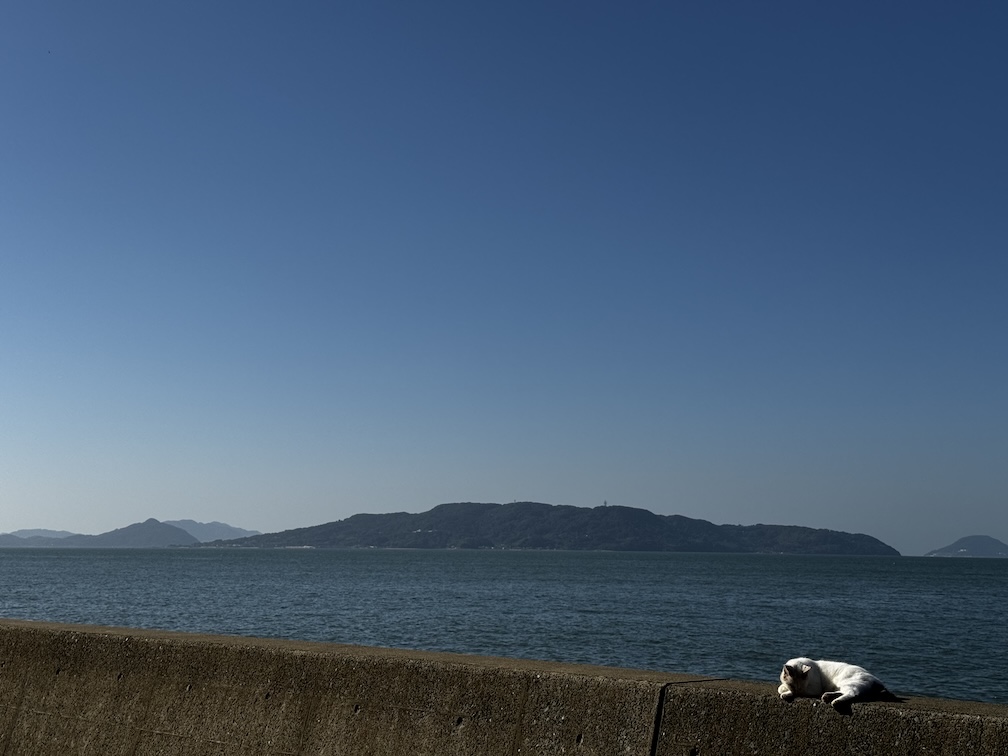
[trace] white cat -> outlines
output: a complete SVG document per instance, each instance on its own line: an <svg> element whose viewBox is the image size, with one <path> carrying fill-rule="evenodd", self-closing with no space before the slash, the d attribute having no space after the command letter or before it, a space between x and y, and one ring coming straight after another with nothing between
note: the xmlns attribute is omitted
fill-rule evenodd
<svg viewBox="0 0 1008 756"><path fill-rule="evenodd" d="M881 681L861 667L847 663L798 657L786 662L781 672L778 693L783 700L790 701L797 697L820 698L840 711L849 712L850 704L856 701L875 700L899 700L889 692Z"/></svg>

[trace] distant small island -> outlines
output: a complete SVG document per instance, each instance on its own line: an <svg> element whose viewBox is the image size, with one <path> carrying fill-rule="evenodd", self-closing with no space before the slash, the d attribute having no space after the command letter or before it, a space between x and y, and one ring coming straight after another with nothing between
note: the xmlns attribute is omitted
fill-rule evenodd
<svg viewBox="0 0 1008 756"><path fill-rule="evenodd" d="M988 558L1008 558L1008 545L999 540L989 536L979 535L974 535L961 538L948 546L928 552L925 556L933 557Z"/></svg>
<svg viewBox="0 0 1008 756"><path fill-rule="evenodd" d="M532 502L505 503L446 503L422 513L360 514L322 525L205 544L215 546L273 548L343 548L526 549L641 551L900 556L898 551L869 535L785 525L719 525L678 515L659 515L643 509L620 506L579 507Z"/></svg>

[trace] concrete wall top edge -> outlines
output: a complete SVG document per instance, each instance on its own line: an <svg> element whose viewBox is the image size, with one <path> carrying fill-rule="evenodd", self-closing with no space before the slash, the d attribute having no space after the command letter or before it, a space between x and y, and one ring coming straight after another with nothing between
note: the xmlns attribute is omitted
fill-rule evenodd
<svg viewBox="0 0 1008 756"><path fill-rule="evenodd" d="M547 661L383 647L374 647L334 643L244 636L220 635L110 626L71 624L0 618L0 633L9 630L32 631L49 634L92 635L149 641L167 644L206 645L271 650L282 653L298 653L331 656L354 657L365 659L406 659L444 664L495 669L509 669L536 672L608 678L663 684L668 683L696 683L715 679L706 676Z"/></svg>
<svg viewBox="0 0 1008 756"><path fill-rule="evenodd" d="M917 711L922 712L956 714L1008 720L1008 705L973 701L916 696L901 696L902 700L898 702L874 702L867 704L874 708L888 708L910 712ZM753 681L712 679L684 682L685 686L710 690L719 690L753 696L767 696L777 699L777 683L764 683ZM796 699L793 703L781 705L796 707L818 705L818 701L807 699Z"/></svg>

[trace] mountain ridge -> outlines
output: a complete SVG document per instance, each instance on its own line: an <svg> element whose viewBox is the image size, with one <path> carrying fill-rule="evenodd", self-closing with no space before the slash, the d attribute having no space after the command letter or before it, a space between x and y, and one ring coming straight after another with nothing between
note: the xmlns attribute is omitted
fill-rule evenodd
<svg viewBox="0 0 1008 756"><path fill-rule="evenodd" d="M189 519L182 520L165 520L164 523L178 527L193 535L198 541L202 542L231 539L261 534L260 531L248 530L217 521L207 523L199 522Z"/></svg>
<svg viewBox="0 0 1008 756"><path fill-rule="evenodd" d="M313 526L206 544L210 546L276 548L462 548L669 551L745 553L840 554L900 556L898 551L870 535L786 525L720 525L679 515L659 515L644 509L619 506L581 507L530 502L495 503L459 502L442 504L422 513L357 514L345 519Z"/></svg>

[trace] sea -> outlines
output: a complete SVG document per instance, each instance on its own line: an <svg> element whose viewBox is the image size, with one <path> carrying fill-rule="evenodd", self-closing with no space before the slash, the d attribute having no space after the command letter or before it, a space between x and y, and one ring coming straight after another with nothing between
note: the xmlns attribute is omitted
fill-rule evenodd
<svg viewBox="0 0 1008 756"><path fill-rule="evenodd" d="M1008 559L967 559L555 551L445 550L186 549L0 549L0 617L354 644L581 663L760 681L775 686L783 661L795 656L844 660L866 667L897 693L1005 703L1008 660Z"/></svg>

